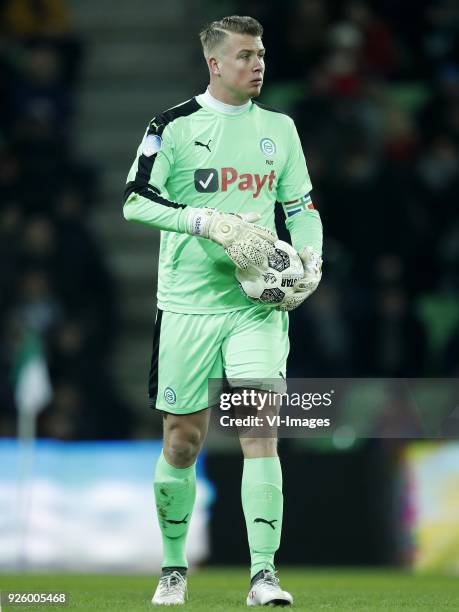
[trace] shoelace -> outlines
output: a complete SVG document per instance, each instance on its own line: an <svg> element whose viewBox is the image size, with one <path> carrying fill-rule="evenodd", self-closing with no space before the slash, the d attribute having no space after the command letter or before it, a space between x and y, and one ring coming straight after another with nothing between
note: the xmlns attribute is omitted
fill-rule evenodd
<svg viewBox="0 0 459 612"><path fill-rule="evenodd" d="M270 587L275 588L279 588L279 579L276 575L276 572L265 572L261 578L260 579L264 584Z"/></svg>
<svg viewBox="0 0 459 612"><path fill-rule="evenodd" d="M160 582L159 584L161 597L167 595L172 597L174 595L180 593L184 589L186 590L186 582L183 576L178 571L174 571L160 578Z"/></svg>

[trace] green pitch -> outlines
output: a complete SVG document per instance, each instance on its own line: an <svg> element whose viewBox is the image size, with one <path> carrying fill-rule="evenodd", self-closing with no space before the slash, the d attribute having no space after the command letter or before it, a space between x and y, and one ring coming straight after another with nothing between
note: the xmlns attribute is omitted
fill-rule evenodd
<svg viewBox="0 0 459 612"><path fill-rule="evenodd" d="M395 610L412 611L459 610L459 578L429 575L421 576L396 571L354 570L331 570L291 569L283 568L280 573L283 588L290 591L296 600L292 609L314 611L318 610L335 611L360 611L383 610L391 612ZM2 611L35 610L39 611L80 610L104 610L130 612L153 610L150 601L156 582L156 578L141 576L84 575L49 574L37 575L14 575L0 574L0 586L3 591L39 592L50 591L68 591L71 602L65 608L58 606L3 606ZM185 610L196 611L206 610L227 612L234 610L246 610L245 600L248 589L248 572L241 569L206 569L191 574L189 578L189 601Z"/></svg>

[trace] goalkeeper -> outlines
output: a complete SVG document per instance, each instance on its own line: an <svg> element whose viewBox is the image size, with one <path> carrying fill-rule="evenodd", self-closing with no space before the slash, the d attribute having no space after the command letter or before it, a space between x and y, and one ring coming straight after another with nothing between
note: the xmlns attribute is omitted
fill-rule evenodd
<svg viewBox="0 0 459 612"><path fill-rule="evenodd" d="M208 378L254 379L253 388L260 388L260 379L275 379L284 384L288 351L288 311L298 306L316 289L321 277L322 228L320 217L310 199L311 184L296 127L288 116L255 101L263 85L265 67L261 25L254 18L233 16L210 24L199 34L210 75L210 84L204 93L155 116L147 128L127 179L124 206L125 219L161 229L158 284L158 300L149 383L149 405L163 412L163 450L156 467L154 485L158 518L163 538L163 571L152 603L185 603L187 562L185 544L195 496L195 461L207 434L209 417ZM280 544L283 511L282 478L276 438L240 438L243 455L242 502L251 556L250 585L247 605L292 604L292 596L281 588L275 573L274 556ZM304 278L297 282L294 295L276 308L250 303L240 290L235 278L235 267L264 266L275 240L274 206L281 201L294 248L301 254L305 270Z"/></svg>

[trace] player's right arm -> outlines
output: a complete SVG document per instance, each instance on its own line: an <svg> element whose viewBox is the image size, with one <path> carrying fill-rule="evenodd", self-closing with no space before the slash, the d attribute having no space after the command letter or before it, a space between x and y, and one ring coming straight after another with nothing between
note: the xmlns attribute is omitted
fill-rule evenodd
<svg viewBox="0 0 459 612"><path fill-rule="evenodd" d="M163 122L160 114L150 122L129 173L125 190L123 212L125 219L155 227L161 230L185 233L210 239L224 247L227 254L238 268L246 268L250 265L264 265L267 255L273 251L273 244L276 238L274 234L265 228L252 224L260 218L259 213L233 214L223 213L211 208L197 208L170 200L166 187L167 181L173 170L176 152L172 124Z"/></svg>
<svg viewBox="0 0 459 612"><path fill-rule="evenodd" d="M187 232L187 219L189 212L189 207L182 203L172 201L169 197L165 186L172 170L174 162L174 146L171 125L164 125L159 118L154 118L149 125L138 149L136 158L128 174L124 196L123 214L126 220L144 224L166 231Z"/></svg>

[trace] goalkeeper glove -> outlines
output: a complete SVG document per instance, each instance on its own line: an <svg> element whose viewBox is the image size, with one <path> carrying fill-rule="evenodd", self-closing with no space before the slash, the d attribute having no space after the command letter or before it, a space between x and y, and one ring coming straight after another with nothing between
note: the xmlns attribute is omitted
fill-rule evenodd
<svg viewBox="0 0 459 612"><path fill-rule="evenodd" d="M287 295L278 305L276 309L282 311L290 311L295 309L307 299L316 289L321 279L322 273L322 257L313 251L312 247L309 246L302 249L299 254L304 266L304 276L296 281L294 285L294 293Z"/></svg>
<svg viewBox="0 0 459 612"><path fill-rule="evenodd" d="M253 224L262 217L257 213L252 212L238 214L226 213L210 208L191 208L187 218L187 229L189 234L207 238L221 245L227 254L237 267L241 269L246 269L250 266L255 266L267 269L267 256L274 253L274 243L277 239L276 234L261 226Z"/></svg>

